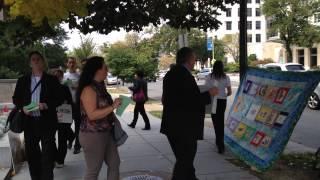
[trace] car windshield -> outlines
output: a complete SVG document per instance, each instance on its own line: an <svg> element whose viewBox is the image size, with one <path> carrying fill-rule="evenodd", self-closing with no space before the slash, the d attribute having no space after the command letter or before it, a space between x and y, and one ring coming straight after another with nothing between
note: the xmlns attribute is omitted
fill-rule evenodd
<svg viewBox="0 0 320 180"><path fill-rule="evenodd" d="M305 70L303 66L301 65L286 65L286 69L289 71L298 71Z"/></svg>

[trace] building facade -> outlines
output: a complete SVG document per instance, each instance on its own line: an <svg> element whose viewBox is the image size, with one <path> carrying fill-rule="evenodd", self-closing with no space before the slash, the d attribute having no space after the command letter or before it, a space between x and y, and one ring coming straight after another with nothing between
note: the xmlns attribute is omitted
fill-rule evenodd
<svg viewBox="0 0 320 180"><path fill-rule="evenodd" d="M278 63L284 63L288 62L286 58L286 52L284 46L280 43L276 43L279 38L277 34L271 35L266 32L268 32L269 22L266 17L262 13L262 8L263 0L247 0L247 39L248 55L255 54L259 60L268 59L272 60ZM221 15L216 18L222 23L219 29L208 33L208 37L217 38L221 40L228 35L236 36L239 34L240 8L238 4L233 5L227 5L227 12L221 12ZM308 69L316 66L320 66L320 43L311 48L297 47L296 46L292 47L293 53L293 62L299 63L304 65ZM320 14L316 14L309 20L315 25L320 25ZM229 54L227 54L224 61L230 62L234 62L234 58Z"/></svg>

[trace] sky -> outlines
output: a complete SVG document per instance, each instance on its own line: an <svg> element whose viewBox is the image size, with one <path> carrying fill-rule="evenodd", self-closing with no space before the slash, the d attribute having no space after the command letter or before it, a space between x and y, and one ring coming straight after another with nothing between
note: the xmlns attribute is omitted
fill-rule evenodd
<svg viewBox="0 0 320 180"><path fill-rule="evenodd" d="M78 47L79 47L81 41L80 38L80 33L82 37L89 37L93 38L94 43L96 43L98 47L99 46L103 45L103 43L113 43L119 41L124 40L126 32L124 30L118 31L113 31L107 35L103 35L98 33L92 33L85 35L84 35L78 31L80 30L73 29L71 30L69 29L67 24L63 24L62 26L68 33L69 39L65 41L65 45L68 49L68 51L72 51L73 48Z"/></svg>

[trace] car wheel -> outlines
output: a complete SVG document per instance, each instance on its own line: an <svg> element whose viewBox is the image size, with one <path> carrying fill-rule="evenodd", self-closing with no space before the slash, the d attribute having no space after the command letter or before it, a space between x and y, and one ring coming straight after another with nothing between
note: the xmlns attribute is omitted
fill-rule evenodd
<svg viewBox="0 0 320 180"><path fill-rule="evenodd" d="M312 94L309 98L308 103L308 107L311 109L316 110L314 109L318 109L320 108L320 104L319 100L320 102L318 95L316 93L312 93Z"/></svg>

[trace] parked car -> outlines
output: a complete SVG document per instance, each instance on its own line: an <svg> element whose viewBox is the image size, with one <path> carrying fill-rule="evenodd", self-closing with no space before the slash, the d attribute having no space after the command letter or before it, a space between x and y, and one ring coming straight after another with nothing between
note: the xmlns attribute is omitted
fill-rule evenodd
<svg viewBox="0 0 320 180"><path fill-rule="evenodd" d="M107 85L113 85L120 84L120 81L117 76L114 76L110 73L109 72L106 78L106 81Z"/></svg>
<svg viewBox="0 0 320 180"><path fill-rule="evenodd" d="M262 66L263 68L275 70L286 71L305 71L305 69L303 65L296 63L270 63ZM309 108L314 110L316 109L320 109L320 98L319 100L320 94L320 85L319 83L315 90L309 98L308 101L308 106Z"/></svg>
<svg viewBox="0 0 320 180"><path fill-rule="evenodd" d="M211 72L211 68L204 68L200 70L196 75L196 79L198 80L205 79Z"/></svg>

